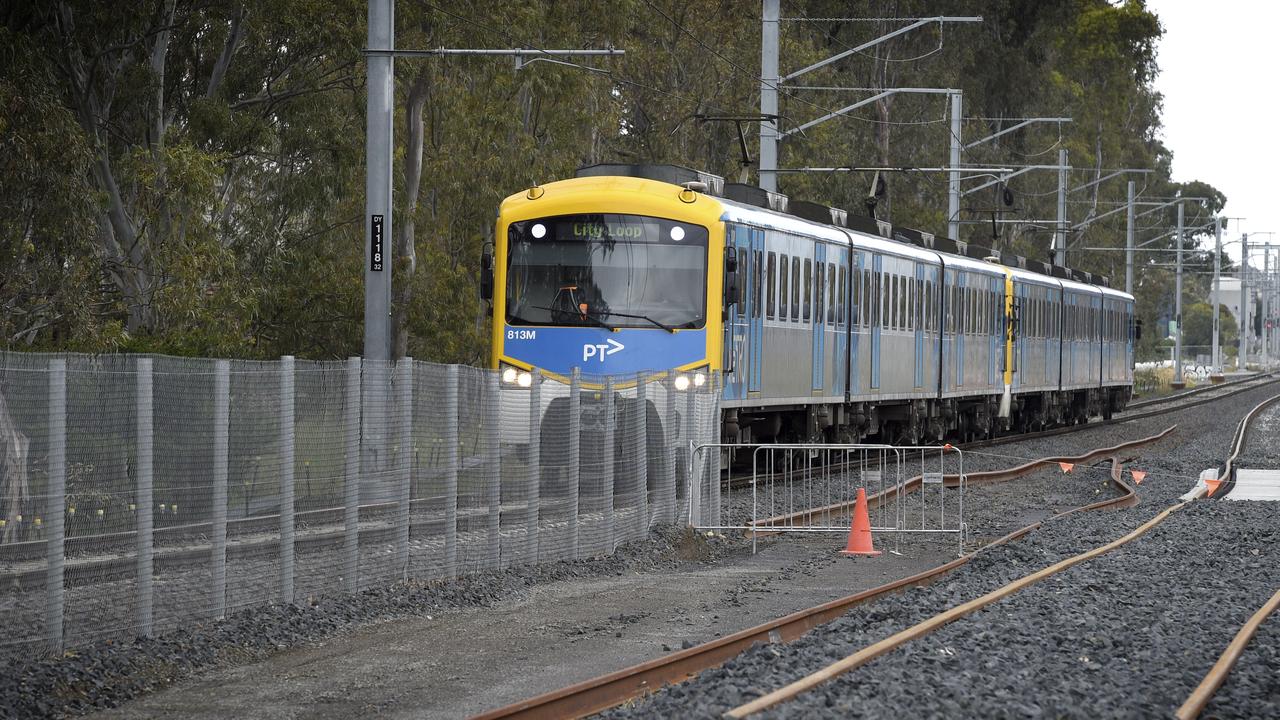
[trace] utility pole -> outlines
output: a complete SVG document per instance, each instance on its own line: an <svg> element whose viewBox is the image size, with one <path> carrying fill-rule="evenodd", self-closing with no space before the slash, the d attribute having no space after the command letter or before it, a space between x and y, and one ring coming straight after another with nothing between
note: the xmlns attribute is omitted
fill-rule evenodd
<svg viewBox="0 0 1280 720"><path fill-rule="evenodd" d="M950 155L949 162L951 169L949 174L948 211L948 237L953 240L959 240L960 184L960 167L962 136L962 116L963 94L958 91L950 95L951 102L950 107L951 122L950 141Z"/></svg>
<svg viewBox="0 0 1280 720"><path fill-rule="evenodd" d="M1248 234L1243 232L1241 237L1242 247L1242 257L1240 269L1240 327L1238 339L1239 345L1237 363L1238 370L1243 371L1247 370L1247 360L1249 325L1249 297L1247 289L1247 271L1249 264Z"/></svg>
<svg viewBox="0 0 1280 720"><path fill-rule="evenodd" d="M1262 279L1260 284L1262 299L1262 365L1264 370L1268 367L1270 358L1270 344L1271 334L1269 326L1271 319L1270 296L1270 278L1271 272L1270 253L1272 245L1268 243L1264 247L1264 265Z"/></svg>
<svg viewBox="0 0 1280 720"><path fill-rule="evenodd" d="M1177 248L1175 294L1175 352L1174 377L1171 386L1176 389L1184 388L1182 347L1183 343L1182 298L1184 227L1184 204L1179 202L1177 208Z"/></svg>
<svg viewBox="0 0 1280 720"><path fill-rule="evenodd" d="M1055 235L1054 264L1065 267L1066 261L1067 229L1066 204L1067 180L1067 169L1068 154L1066 148L1059 148L1059 183L1057 200L1058 204L1057 217L1057 229Z"/></svg>
<svg viewBox="0 0 1280 720"><path fill-rule="evenodd" d="M1134 256L1135 228L1134 208L1135 192L1135 181L1127 181L1127 215L1126 238L1126 260L1125 293L1133 295Z"/></svg>
<svg viewBox="0 0 1280 720"><path fill-rule="evenodd" d="M1213 376L1221 378L1222 370L1220 351L1220 277L1222 242L1222 220L1220 216L1215 216L1214 221L1215 243L1215 254L1213 284L1213 292L1214 298L1212 324L1212 354ZM1132 192L1132 182L1129 188Z"/></svg>
<svg viewBox="0 0 1280 720"><path fill-rule="evenodd" d="M767 118L777 118L778 109L780 0L764 0L762 18L761 93L760 114ZM778 157L777 119L765 119L760 126L759 181L761 189L772 192L777 192L777 177L776 172Z"/></svg>
<svg viewBox="0 0 1280 720"><path fill-rule="evenodd" d="M364 359L378 362L387 362L391 356L390 328L391 284L391 264L387 262L392 236L392 166L394 110L394 59L390 51L394 50L394 17L393 0L369 0L367 41L370 51L384 51L366 54L367 69L366 206L364 255L365 299Z"/></svg>

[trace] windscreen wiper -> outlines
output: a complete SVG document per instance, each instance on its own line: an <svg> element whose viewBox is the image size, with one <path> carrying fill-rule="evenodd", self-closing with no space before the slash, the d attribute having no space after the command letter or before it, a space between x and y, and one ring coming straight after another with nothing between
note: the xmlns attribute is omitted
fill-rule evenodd
<svg viewBox="0 0 1280 720"><path fill-rule="evenodd" d="M665 324L651 317L644 315L623 313L611 311L582 310L575 311L585 318L592 318L600 327L612 327L597 318L604 317L621 317L639 319L644 320L670 333L674 334L676 328L672 326ZM557 312L551 308L538 306L538 309L543 309L553 312Z"/></svg>
<svg viewBox="0 0 1280 720"><path fill-rule="evenodd" d="M566 311L544 306L534 306L535 309L540 309L555 313L561 313L580 316L584 320L588 320L596 326L608 329L612 329L608 324L598 318L601 313L593 311L582 311L581 309L572 311Z"/></svg>

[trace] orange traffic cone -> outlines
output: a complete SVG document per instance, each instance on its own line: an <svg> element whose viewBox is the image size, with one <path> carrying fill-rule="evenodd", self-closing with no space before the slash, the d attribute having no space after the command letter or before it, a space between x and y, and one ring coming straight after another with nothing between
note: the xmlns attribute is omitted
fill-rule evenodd
<svg viewBox="0 0 1280 720"><path fill-rule="evenodd" d="M843 555L854 556L877 556L882 553L873 548L868 509L865 488L858 488L856 503L851 520L851 528L846 549L839 553Z"/></svg>

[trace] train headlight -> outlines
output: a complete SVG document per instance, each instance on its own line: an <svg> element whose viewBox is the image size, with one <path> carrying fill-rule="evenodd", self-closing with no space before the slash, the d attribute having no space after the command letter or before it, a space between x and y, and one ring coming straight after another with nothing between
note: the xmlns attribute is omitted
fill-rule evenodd
<svg viewBox="0 0 1280 720"><path fill-rule="evenodd" d="M688 389L690 385L690 380L689 376L683 374L676 377L674 384L677 391L684 391Z"/></svg>
<svg viewBox="0 0 1280 720"><path fill-rule="evenodd" d="M532 383L532 377L531 372L523 371L518 373L516 378L516 382L519 387L526 388L530 387Z"/></svg>
<svg viewBox="0 0 1280 720"><path fill-rule="evenodd" d="M707 379L706 375L701 372L696 372L693 377L693 385L696 387L702 387L705 383Z"/></svg>
<svg viewBox="0 0 1280 720"><path fill-rule="evenodd" d="M506 384L514 384L517 380L518 372L516 368L507 365L503 370L501 376L502 382Z"/></svg>

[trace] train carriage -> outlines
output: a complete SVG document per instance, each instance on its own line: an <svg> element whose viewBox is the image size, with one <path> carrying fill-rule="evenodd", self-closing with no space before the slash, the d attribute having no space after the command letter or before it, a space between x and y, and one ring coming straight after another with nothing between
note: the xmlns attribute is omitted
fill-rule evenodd
<svg viewBox="0 0 1280 720"><path fill-rule="evenodd" d="M705 383L715 372L722 377L725 440L921 440L989 434L997 429L1075 420L1124 407L1132 380L1132 298L1124 293L941 249L891 240L888 226L865 218L855 223L841 211L799 202L787 213L776 195L743 186L724 188L717 178L670 166L595 166L573 179L536 187L506 199L499 212L486 296L493 300L493 363L507 384L526 386L535 367L552 382L565 382L574 369L591 376L674 370L678 389Z"/></svg>

